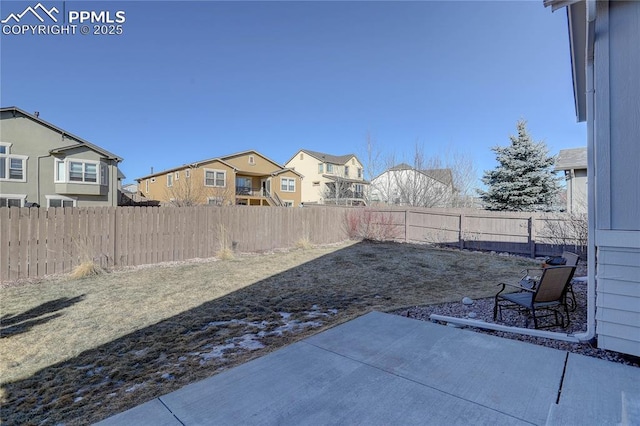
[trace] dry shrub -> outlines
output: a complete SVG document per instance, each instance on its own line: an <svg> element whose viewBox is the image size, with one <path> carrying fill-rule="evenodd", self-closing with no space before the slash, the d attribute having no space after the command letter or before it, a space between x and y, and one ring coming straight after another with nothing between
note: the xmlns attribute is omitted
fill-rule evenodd
<svg viewBox="0 0 640 426"><path fill-rule="evenodd" d="M376 212L369 209L354 209L345 213L345 225L347 234L350 239L358 239L380 241L391 241L397 239L400 235L399 229L394 223L390 213Z"/></svg>
<svg viewBox="0 0 640 426"><path fill-rule="evenodd" d="M313 248L313 246L309 239L302 237L304 238L300 238L296 243L296 247L303 250L307 250Z"/></svg>
<svg viewBox="0 0 640 426"><path fill-rule="evenodd" d="M313 246L311 242L310 235L309 222L306 220L302 222L302 236L295 244L297 248L305 250L311 249Z"/></svg>
<svg viewBox="0 0 640 426"><path fill-rule="evenodd" d="M215 256L222 260L229 260L234 258L234 253L232 249L231 238L227 229L222 223L219 223L216 232L219 248Z"/></svg>
<svg viewBox="0 0 640 426"><path fill-rule="evenodd" d="M74 268L70 275L71 279L76 279L99 275L106 271L92 260L86 260Z"/></svg>

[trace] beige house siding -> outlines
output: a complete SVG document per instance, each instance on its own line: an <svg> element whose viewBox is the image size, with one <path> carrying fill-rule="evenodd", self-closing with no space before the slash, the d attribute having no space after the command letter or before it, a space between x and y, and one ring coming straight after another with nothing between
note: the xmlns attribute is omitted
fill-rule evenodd
<svg viewBox="0 0 640 426"><path fill-rule="evenodd" d="M357 184L363 185L363 192L366 192L366 188L368 183L364 178L364 169L361 163L355 155L336 156L305 150L299 150L285 165L286 168L291 168L305 176L302 183L302 192L301 197L302 203L317 204L324 204L330 201L325 199L327 185L335 181L331 179L332 176L358 181Z"/></svg>
<svg viewBox="0 0 640 426"><path fill-rule="evenodd" d="M121 159L94 146L90 146L66 132L43 123L43 121L20 110L4 108L1 114L0 143L5 146L9 156L23 156L25 160L24 181L0 180L0 199L5 195L24 195L26 202L37 203L42 207L47 207L50 200L64 200L78 207L103 206L116 206L118 202L118 163ZM70 161L75 165L86 164L92 173L85 173L84 165L82 171L82 179L91 180L94 170L96 182L79 182L69 180ZM57 160L63 163L64 173L60 180L56 178Z"/></svg>
<svg viewBox="0 0 640 426"><path fill-rule="evenodd" d="M281 200L291 201L290 205L299 205L300 201L301 175L286 169L255 151L249 151L186 165L160 172L138 179L140 192L148 199L168 204L184 203L187 199L192 201L188 204L245 205L268 206L279 205L278 200L273 194L282 195ZM292 179L294 191L281 191L281 176ZM215 178L224 177L224 185L218 185ZM207 171L214 181L207 183L206 179Z"/></svg>

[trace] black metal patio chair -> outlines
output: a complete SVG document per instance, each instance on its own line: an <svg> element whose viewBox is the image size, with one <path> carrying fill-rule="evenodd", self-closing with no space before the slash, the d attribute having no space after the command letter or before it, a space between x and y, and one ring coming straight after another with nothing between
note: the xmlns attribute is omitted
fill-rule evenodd
<svg viewBox="0 0 640 426"><path fill-rule="evenodd" d="M552 266L543 269L539 280L533 288L528 288L524 286L502 283L502 289L496 294L494 302L494 321L499 317L502 322L502 309L513 309L525 314L529 313L533 317L534 327L539 328L559 326L565 328L570 324L569 311L567 304L566 292L576 270L576 266ZM553 323L539 327L538 320L547 317L554 317ZM508 293L503 293L509 287L517 288L520 292ZM563 309L566 316L566 325L564 315L559 310ZM540 315L541 310L547 314Z"/></svg>

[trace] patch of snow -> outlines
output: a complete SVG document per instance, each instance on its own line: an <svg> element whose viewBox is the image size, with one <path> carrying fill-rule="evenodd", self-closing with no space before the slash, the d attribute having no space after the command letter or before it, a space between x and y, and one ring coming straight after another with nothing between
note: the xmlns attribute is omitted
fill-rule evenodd
<svg viewBox="0 0 640 426"><path fill-rule="evenodd" d="M125 390L127 393L133 392L145 386L145 383L139 383L141 384L136 384Z"/></svg>

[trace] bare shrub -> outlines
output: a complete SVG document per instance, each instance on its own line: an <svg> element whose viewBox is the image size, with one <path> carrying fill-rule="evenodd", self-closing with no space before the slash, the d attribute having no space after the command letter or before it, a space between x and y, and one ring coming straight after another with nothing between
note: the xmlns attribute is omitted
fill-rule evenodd
<svg viewBox="0 0 640 426"><path fill-rule="evenodd" d="M558 246L562 249L572 247L576 254L584 256L587 250L588 234L588 221L586 213L568 213L563 215L544 219L544 228L543 233L545 240L554 245Z"/></svg>
<svg viewBox="0 0 640 426"><path fill-rule="evenodd" d="M357 239L381 241L390 241L399 238L400 232L397 226L393 223L393 219L390 213L377 212L370 209L356 209L345 212L345 225L347 234L350 239Z"/></svg>

